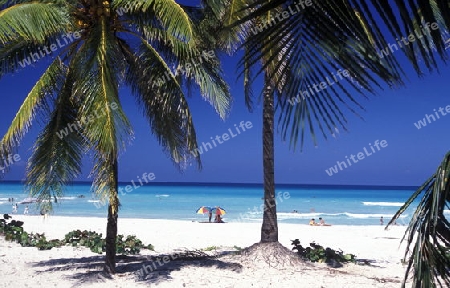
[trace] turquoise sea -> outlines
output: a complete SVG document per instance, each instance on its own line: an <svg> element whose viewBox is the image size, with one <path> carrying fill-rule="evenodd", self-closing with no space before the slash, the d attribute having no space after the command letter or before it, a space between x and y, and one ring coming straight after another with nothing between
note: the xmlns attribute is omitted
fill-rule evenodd
<svg viewBox="0 0 450 288"><path fill-rule="evenodd" d="M119 217L130 218L172 219L194 221L207 221L207 215L200 215L195 213L200 206L219 206L225 209L227 214L222 217L227 222L262 222L262 205L263 190L262 185L254 184L158 183L153 183L141 186L137 183L121 183ZM329 224L344 225L380 225L379 219L382 215L386 222L416 189L416 187L351 186L291 185L276 185L278 222L283 223L308 223L308 219L323 217ZM83 216L106 217L107 207L92 195L89 183L78 183L68 187L65 195L59 202L54 204L53 215L68 216ZM0 213L12 213L12 204L8 198L14 198L14 203L19 203L29 197L20 182L0 182ZM18 213L22 214L27 205L31 214L39 214L34 204L18 204ZM404 226L410 219L413 210L409 209L397 223Z"/></svg>

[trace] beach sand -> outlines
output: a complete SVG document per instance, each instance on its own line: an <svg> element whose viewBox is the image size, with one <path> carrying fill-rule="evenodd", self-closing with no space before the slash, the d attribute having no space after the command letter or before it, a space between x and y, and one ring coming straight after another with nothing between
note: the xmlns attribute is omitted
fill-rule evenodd
<svg viewBox="0 0 450 288"><path fill-rule="evenodd" d="M279 223L279 242L290 250L292 248L291 241L298 238L304 247L313 241L325 247L342 250L356 255L358 259L368 259L371 265L346 264L338 269L324 264L309 264L292 265L288 263L274 267L261 258L250 259L239 255L228 255L208 260L185 260L173 259L169 254L177 251L205 249L214 246L219 248L206 253L214 254L223 251L234 251L235 247L246 248L259 241L261 223L203 223L183 221L119 218L118 233L125 235L135 235L145 243L154 245L155 251L143 250L140 256L118 257L117 274L111 279L106 279L100 272L105 255L98 255L83 247L64 247L43 251L30 247L23 247L0 238L0 255L2 287L209 287L214 284L218 287L315 287L319 288L370 287L399 287L404 275L405 267L401 262L404 252L404 244L399 245L406 226L394 226L386 231L383 226L331 226L327 227ZM44 220L42 216L34 216L14 215L13 219L24 221L25 232L45 233L47 240L57 238L62 239L66 233L75 229L90 230L105 234L106 219L100 218L51 216ZM164 261L150 261L150 256L167 255Z"/></svg>

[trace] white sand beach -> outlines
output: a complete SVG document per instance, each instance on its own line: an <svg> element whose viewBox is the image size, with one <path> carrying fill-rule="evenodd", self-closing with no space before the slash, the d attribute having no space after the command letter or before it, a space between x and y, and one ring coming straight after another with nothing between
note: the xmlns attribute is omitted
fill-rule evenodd
<svg viewBox="0 0 450 288"><path fill-rule="evenodd" d="M325 247L342 250L356 255L358 259L366 259L371 261L371 265L346 264L342 267L335 268L322 264L291 265L287 263L281 267L273 267L263 259L250 260L239 255L228 255L209 260L182 261L170 258L170 253L177 251L203 249L213 246L219 247L219 251L234 250L234 246L245 248L259 241L261 223L204 223L181 221L142 219L119 219L118 234L135 235L146 244L154 244L155 252L143 250L140 256L118 257L117 274L111 279L107 279L99 272L105 255L98 255L83 247L63 247L41 252L35 248L25 247L0 239L0 255L2 287L202 287L214 285L218 287L322 287L330 288L349 287L399 287L404 275L405 267L401 262L404 251L404 245L399 245L406 226L395 226L386 231L383 226L334 226L326 227L279 223L279 242L289 249L292 249L291 240L298 238L304 247L313 241ZM75 229L90 230L105 234L106 219L100 218L51 216L45 220L40 216L14 215L14 219L24 221L25 232L45 233L47 239L63 238L66 233ZM168 255L168 261L153 264L148 258L152 255ZM148 266L145 273L143 264Z"/></svg>

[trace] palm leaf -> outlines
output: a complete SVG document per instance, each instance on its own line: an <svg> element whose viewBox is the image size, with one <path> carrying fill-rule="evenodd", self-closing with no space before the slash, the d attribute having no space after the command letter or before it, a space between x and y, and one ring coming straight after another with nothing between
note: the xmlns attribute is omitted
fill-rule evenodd
<svg viewBox="0 0 450 288"><path fill-rule="evenodd" d="M31 195L38 198L41 209L48 211L53 209L52 201L57 202L59 197L64 194L64 187L78 176L81 170L81 161L85 145L84 139L80 133L81 126L79 121L77 121L77 112L79 108L72 98L73 75L67 74L64 84L60 89L56 99L53 111L50 117L50 120L38 137L33 149L33 153L28 163L28 167L26 183ZM65 75L65 73L60 73L60 75Z"/></svg>
<svg viewBox="0 0 450 288"><path fill-rule="evenodd" d="M92 30L91 39L86 40L91 44L81 50L84 60L73 65L79 80L75 88L75 96L81 103L79 114L80 119L88 119L82 127L82 135L88 140L88 147L94 151L95 164L91 174L94 178L93 185L94 193L103 197L104 193L108 193L109 203L113 213L117 213L119 203L117 199L116 175L115 168L120 149L124 149L130 141L133 134L130 124L123 110L118 97L118 86L125 72L125 59L120 50L116 39L109 29L105 19L103 17L102 24Z"/></svg>
<svg viewBox="0 0 450 288"><path fill-rule="evenodd" d="M70 18L66 10L57 5L50 3L45 3L33 2L31 3L25 3L12 6L0 11L0 44L6 44L10 41L15 41L18 37L24 41L36 43L44 43L48 38L61 33L70 29L71 25Z"/></svg>
<svg viewBox="0 0 450 288"><path fill-rule="evenodd" d="M395 214L386 227L386 229L396 221L414 201L417 197L422 196L420 201L406 230L402 241L406 240L407 246L405 253L405 258L408 264L403 285L404 288L409 273L413 272L413 287L448 287L450 284L450 273L448 269L450 266L450 252L448 248L450 245L450 224L444 214L444 210L449 208L450 198L450 152L445 157L435 173L420 187L413 194Z"/></svg>
<svg viewBox="0 0 450 288"><path fill-rule="evenodd" d="M32 123L39 111L46 111L50 109L49 99L59 88L64 78L63 77L66 69L60 59L56 58L53 62L43 74L34 86L19 109L10 126L1 141L1 155L4 157L14 152L17 148L22 138L29 130L32 124Z"/></svg>
<svg viewBox="0 0 450 288"><path fill-rule="evenodd" d="M171 35L183 41L188 42L192 39L193 28L190 19L181 6L172 0L136 0L131 2L127 0L118 0L112 2L112 9L116 10L122 7L126 7L128 11L125 17L133 17L133 15L142 15L147 13L151 15L155 15L160 21L162 26L166 28Z"/></svg>
<svg viewBox="0 0 450 288"><path fill-rule="evenodd" d="M134 55L128 46L122 43L122 49L127 52L125 54L130 68L127 72L127 82L144 111L144 113L148 120L153 133L164 148L166 152L170 154L172 160L178 165L185 161L186 157L189 153L197 148L196 141L195 132L190 111L180 86L177 80L167 65L157 52L146 42L142 40L140 56ZM198 162L200 168L200 159L196 157Z"/></svg>

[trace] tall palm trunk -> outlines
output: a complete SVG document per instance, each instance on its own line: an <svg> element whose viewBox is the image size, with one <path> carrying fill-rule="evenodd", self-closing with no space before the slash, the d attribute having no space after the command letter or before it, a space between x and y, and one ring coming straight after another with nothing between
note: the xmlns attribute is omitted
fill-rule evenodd
<svg viewBox="0 0 450 288"><path fill-rule="evenodd" d="M278 232L276 208L275 195L274 166L274 92L267 75L265 77L265 81L263 97L263 152L264 186L264 203L263 220L261 232L261 242L265 243L272 242L278 242Z"/></svg>
<svg viewBox="0 0 450 288"><path fill-rule="evenodd" d="M111 163L112 167L114 186L109 188L111 190L109 203L108 208L107 228L106 235L106 254L105 265L104 270L109 274L114 274L116 266L116 241L117 237L118 203L118 168L117 159L115 156L112 165Z"/></svg>

